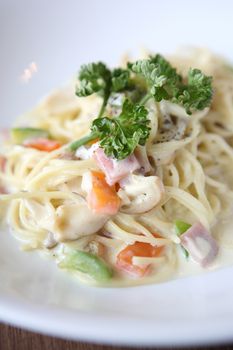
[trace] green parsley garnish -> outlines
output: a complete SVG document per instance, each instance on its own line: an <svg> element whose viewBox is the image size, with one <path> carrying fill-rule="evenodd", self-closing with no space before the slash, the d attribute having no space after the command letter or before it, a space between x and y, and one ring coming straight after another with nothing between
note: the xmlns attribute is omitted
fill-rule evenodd
<svg viewBox="0 0 233 350"><path fill-rule="evenodd" d="M129 84L129 80L130 74L128 70L119 68L112 71L102 62L92 63L82 66L80 70L78 78L79 78L80 84L76 89L76 95L80 97L84 97L97 93L103 97L103 102L98 117L101 117L103 114L109 98L112 92L119 92L127 88Z"/></svg>
<svg viewBox="0 0 233 350"><path fill-rule="evenodd" d="M129 62L126 69L119 68L111 70L102 62L86 64L81 67L78 78L79 82L76 91L77 96L84 97L96 93L103 97L103 102L97 117L93 122L91 126L91 133L87 136L71 144L69 149L73 151L92 140L98 138L100 144L107 156L111 156L119 160L125 158L134 152L134 150L138 144L143 145L145 144L150 132L148 112L144 106L149 99L154 98L156 102L166 100L184 107L187 113L191 115L194 110L201 110L210 105L213 92L212 85L212 78L204 75L199 69L190 69L186 81L165 58L158 54L147 59L137 61L133 63ZM106 107L116 93L123 94L121 112L118 117L113 117L106 115Z"/></svg>
<svg viewBox="0 0 233 350"><path fill-rule="evenodd" d="M211 101L213 92L211 83L213 78L204 75L199 69L189 69L187 83L184 82L182 78L170 64L169 62L160 55L156 55L146 60L140 60L133 63L128 63L128 67L133 73L141 75L146 80L148 87L148 93L144 98L144 102L153 97L158 103L162 100L168 100L184 107L189 115L196 110L202 110L206 107L209 106Z"/></svg>
<svg viewBox="0 0 233 350"><path fill-rule="evenodd" d="M174 95L178 92L178 87L182 79L181 76L176 73L176 69L171 66L169 62L164 59L161 55L157 55L148 59L140 60L133 63L128 63L128 67L133 73L141 75L145 79L148 86L148 92L144 100L154 97L157 102L159 102L164 99L165 100L171 100Z"/></svg>
<svg viewBox="0 0 233 350"><path fill-rule="evenodd" d="M186 110L188 114L191 114L193 110L202 110L206 107L210 105L212 97L213 92L211 82L212 82L212 78L204 75L199 69L190 69L188 73L188 81L187 85L182 86L179 91L177 95L172 99L172 102L182 105Z"/></svg>
<svg viewBox="0 0 233 350"><path fill-rule="evenodd" d="M70 147L72 151L76 150L77 148L86 143L97 138L100 140L100 147L102 147L107 156L111 156L119 160L121 160L132 154L137 145L145 145L145 144L150 132L149 121L147 118L148 112L146 108L138 104L133 104L127 98L123 105L121 114L117 117L113 118L104 117L95 119L92 124L91 129L91 134L88 136L81 139L76 142L72 143Z"/></svg>
<svg viewBox="0 0 233 350"><path fill-rule="evenodd" d="M91 131L100 138L100 145L104 150L104 151L107 156L111 156L119 160L125 159L128 155L132 154L137 145L145 145L145 144L150 132L149 121L147 118L148 113L147 109L143 106L136 104L132 104L129 100L125 100L123 105L121 114L118 117L110 119L109 117L98 118L94 120L91 127Z"/></svg>

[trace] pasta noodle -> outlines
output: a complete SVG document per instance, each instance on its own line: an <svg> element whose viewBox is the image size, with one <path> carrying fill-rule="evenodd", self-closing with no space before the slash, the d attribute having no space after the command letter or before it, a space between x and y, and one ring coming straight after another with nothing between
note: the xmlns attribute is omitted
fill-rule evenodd
<svg viewBox="0 0 233 350"><path fill-rule="evenodd" d="M103 215L100 225L87 234L82 227L89 227L97 218L88 212L75 221L75 213L84 208L85 196L82 186L83 175L88 171L97 171L99 168L94 159L67 159L64 155L68 143L87 135L92 121L96 116L101 104L100 96L93 95L84 99L74 96L73 82L69 87L57 90L32 111L19 120L18 125L48 130L54 139L61 142L65 145L49 153L32 148L14 144L9 140L2 145L1 153L6 159L4 170L0 172L0 183L7 193L1 195L0 200L8 204L8 222L15 235L25 249L37 249L52 257L59 264L71 248L87 251L93 243L96 250L105 247L104 259L111 265L115 266L117 256L124 248L137 242L147 243L153 246L164 247L166 254L161 257L147 257L133 256L133 263L138 266L151 265L152 273L140 279L129 279L120 271L115 272L111 285L128 285L160 281L174 277L180 252L180 239L174 231L174 222L178 219L184 219L191 224L199 221L206 229L213 230L215 223L230 214L233 195L232 170L233 162L233 72L226 62L204 50L196 49L185 55L173 55L170 60L180 73L187 75L188 67L196 67L213 77L214 95L211 106L187 116L182 108L165 101L157 102L149 100L146 105L149 111L151 131L145 147L152 169L149 174L158 176L164 185L165 192L159 204L148 211L134 214L121 210L115 215L107 218ZM170 122L177 126L170 135L163 132L163 118L167 115L172 115ZM62 230L71 231L76 223L78 232L84 230L82 235L70 239L65 237ZM79 271L74 272L85 283L93 283L92 279ZM59 232L61 240L54 240L53 232Z"/></svg>

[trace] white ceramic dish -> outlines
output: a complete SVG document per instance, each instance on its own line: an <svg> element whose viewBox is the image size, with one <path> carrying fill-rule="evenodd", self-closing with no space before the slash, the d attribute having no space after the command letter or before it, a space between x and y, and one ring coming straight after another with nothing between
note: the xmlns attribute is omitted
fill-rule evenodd
<svg viewBox="0 0 233 350"><path fill-rule="evenodd" d="M51 1L1 0L0 5L0 46L1 50L0 67L0 125L9 125L17 115L33 106L39 98L70 77L77 69L81 63L93 60L102 59L111 63L116 63L121 54L128 48L134 50L142 44L155 51L170 52L178 46L184 44L207 46L224 55L233 58L228 38L233 30L232 16L233 6L231 2L226 0L219 1L148 1L125 0L111 1ZM233 311L232 294L233 290L232 267L203 275L169 282L159 285L122 289L98 289L81 286L70 277L57 270L53 263L40 258L37 254L20 252L17 243L5 229L0 231L0 319L33 330L68 338L105 343L132 345L193 345L233 340ZM32 61L38 64L38 71L28 83L23 83L20 77Z"/></svg>

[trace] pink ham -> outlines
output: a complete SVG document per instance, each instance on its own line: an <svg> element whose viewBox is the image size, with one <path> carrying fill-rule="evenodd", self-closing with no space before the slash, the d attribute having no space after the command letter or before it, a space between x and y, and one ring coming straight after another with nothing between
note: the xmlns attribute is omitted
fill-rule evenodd
<svg viewBox="0 0 233 350"><path fill-rule="evenodd" d="M130 155L130 156L123 160L118 161L112 158L106 156L102 148L98 147L94 152L93 156L95 160L100 168L104 173L106 177L106 182L111 186L113 185L129 174L140 168L140 164L139 163L134 155Z"/></svg>
<svg viewBox="0 0 233 350"><path fill-rule="evenodd" d="M181 235L181 244L188 252L195 261L204 267L212 263L218 252L218 247L217 243L205 227L200 223L196 223L189 228L185 233Z"/></svg>

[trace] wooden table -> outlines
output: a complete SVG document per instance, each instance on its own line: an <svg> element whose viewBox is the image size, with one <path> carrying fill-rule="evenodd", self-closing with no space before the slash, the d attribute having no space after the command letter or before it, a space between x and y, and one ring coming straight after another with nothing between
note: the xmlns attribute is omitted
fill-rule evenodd
<svg viewBox="0 0 233 350"><path fill-rule="evenodd" d="M22 330L6 325L0 324L0 350L113 350L130 349L128 348L115 348L112 346L108 346L89 344L78 342L67 341L45 336ZM190 348L190 350L200 349L204 350L208 349L221 350L233 350L233 345L226 345L224 346L218 346L210 348L206 347L200 348ZM140 350L144 350L141 347ZM188 350L187 348L182 350ZM158 348L155 349L159 350Z"/></svg>

